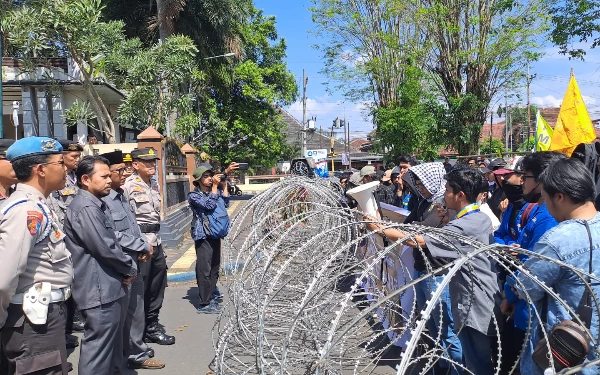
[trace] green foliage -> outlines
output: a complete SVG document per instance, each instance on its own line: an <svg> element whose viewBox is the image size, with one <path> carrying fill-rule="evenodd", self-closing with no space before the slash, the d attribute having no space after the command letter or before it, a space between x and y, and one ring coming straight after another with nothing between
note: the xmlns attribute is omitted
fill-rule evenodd
<svg viewBox="0 0 600 375"><path fill-rule="evenodd" d="M591 43L590 48L594 48L600 45L600 39L599 35L600 31L600 2L596 0L571 0L567 1L551 2L550 12L552 16L552 20L551 41L558 46L561 54L567 54L572 58L584 59L587 50L578 47L577 42Z"/></svg>
<svg viewBox="0 0 600 375"><path fill-rule="evenodd" d="M74 126L78 124L76 123L82 122L86 123L90 120L95 119L96 117L90 107L89 103L78 100L76 100L71 107L66 109L62 117L63 117L67 126Z"/></svg>
<svg viewBox="0 0 600 375"><path fill-rule="evenodd" d="M384 153L389 160L395 160L402 155L416 153L419 158L426 159L437 156L441 144L436 142L437 122L436 115L440 110L440 105L434 96L428 91L424 73L420 69L413 67L405 67L405 78L399 87L399 103L385 108L381 107L373 111L377 129L375 146L377 151Z"/></svg>
<svg viewBox="0 0 600 375"><path fill-rule="evenodd" d="M518 152L530 152L533 150L534 146L535 138L534 136L530 136L527 140L519 145L517 149Z"/></svg>
<svg viewBox="0 0 600 375"><path fill-rule="evenodd" d="M484 139L484 140L480 145L480 154L497 154L501 156L504 152L505 150L505 146L503 142L501 140L497 139L492 139L491 146L489 139Z"/></svg>

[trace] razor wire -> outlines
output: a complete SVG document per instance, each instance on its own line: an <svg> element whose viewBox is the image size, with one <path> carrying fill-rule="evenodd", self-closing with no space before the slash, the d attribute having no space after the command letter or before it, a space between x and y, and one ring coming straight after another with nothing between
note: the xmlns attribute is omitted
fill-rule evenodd
<svg viewBox="0 0 600 375"><path fill-rule="evenodd" d="M463 364L451 360L441 338L443 312L440 297L444 289L459 278L466 278L470 296L483 292L472 261L479 256L489 259L491 264L515 278L520 297L531 306L527 330L520 352L525 353L528 338L535 329L546 339L548 331L541 323L541 310L524 290L524 279L536 283L577 322L583 325L570 305L551 288L539 281L511 252L553 263L573 272L584 285L586 276L597 286L600 278L563 262L522 249L493 244L488 245L443 229L379 221L382 228L376 231L367 230L361 212L347 208L342 201L343 190L336 179L313 179L296 176L283 180L249 201L234 218L231 232L224 242L223 263L228 264L227 276L231 278L228 301L213 330L213 341L216 354L211 367L216 374L371 374L377 373L424 374L440 363L472 374ZM461 256L437 269L426 261L426 272L418 278L411 270L412 249L403 245L419 235L445 243ZM415 286L441 274L445 275L440 283L436 283L422 312L417 308ZM499 352L494 359L495 374L499 374L503 360L500 331L505 317L497 311L491 319ZM589 361L575 368L565 369L561 373L576 373L587 367L599 365L598 332L588 332L592 340ZM400 231L408 237L395 242L386 241L378 232L392 228ZM383 356L400 349L394 368L381 365ZM498 309L500 286L494 295L485 292L485 299L491 309ZM438 331L428 331L429 320L437 320ZM597 293L593 293L596 320L598 313ZM513 373L519 367L516 361L509 364ZM472 297L467 304L467 314L475 301ZM461 254L463 245L468 245L472 250ZM455 326L458 335L464 326ZM424 257L424 249L416 250Z"/></svg>

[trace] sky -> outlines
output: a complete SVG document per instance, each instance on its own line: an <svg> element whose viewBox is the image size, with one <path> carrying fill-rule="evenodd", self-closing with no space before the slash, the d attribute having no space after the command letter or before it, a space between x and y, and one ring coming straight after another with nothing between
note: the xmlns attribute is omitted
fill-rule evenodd
<svg viewBox="0 0 600 375"><path fill-rule="evenodd" d="M288 68L295 76L300 91L297 102L286 108L297 120L302 121L302 75L305 68L308 79L307 92L307 118L316 117L317 130L321 125L324 131L330 131L332 122L337 117L345 117L350 126L351 138L365 137L374 127L365 114L360 103L345 102L341 93L327 93L324 84L329 78L319 72L325 67L319 52L311 47L318 42L310 32L315 26L312 22L309 8L311 4L309 0L254 0L255 6L266 14L276 16L277 30L280 37L285 38L287 45L287 60ZM558 53L558 49L549 44L543 47L544 56L540 60L531 64L530 74L535 76L531 85L531 103L543 108L559 107L568 84L571 69L573 69L586 105L592 119L600 119L600 48L588 51L585 62L570 60ZM526 87L519 90L523 106L526 102ZM501 102L492 106L504 105L504 97L493 99L495 103L500 98ZM503 119L497 117L494 123ZM514 99L512 104L516 104L517 99Z"/></svg>

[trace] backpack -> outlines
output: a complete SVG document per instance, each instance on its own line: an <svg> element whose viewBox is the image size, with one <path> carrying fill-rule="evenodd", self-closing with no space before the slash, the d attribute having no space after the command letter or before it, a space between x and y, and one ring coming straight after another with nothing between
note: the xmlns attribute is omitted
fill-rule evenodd
<svg viewBox="0 0 600 375"><path fill-rule="evenodd" d="M209 211L200 211L202 225L207 238L216 239L222 239L228 235L230 227L230 219L223 200L218 198L216 209ZM195 192L190 192L190 194L199 194Z"/></svg>

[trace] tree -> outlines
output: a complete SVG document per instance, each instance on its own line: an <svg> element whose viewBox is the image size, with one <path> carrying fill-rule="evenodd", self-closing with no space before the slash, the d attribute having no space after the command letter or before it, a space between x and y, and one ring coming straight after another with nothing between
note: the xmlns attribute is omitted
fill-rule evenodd
<svg viewBox="0 0 600 375"><path fill-rule="evenodd" d="M375 123L377 127L375 147L379 152L383 152L389 160L395 160L402 155L416 153L420 157L427 160L437 156L441 143L437 143L436 128L437 119L436 115L440 110L440 105L434 96L427 89L427 82L424 72L415 67L404 67L404 80L400 84L398 91L399 104L378 108L373 111Z"/></svg>
<svg viewBox="0 0 600 375"><path fill-rule="evenodd" d="M364 85L355 95L351 85L345 95L352 99L372 94L375 107L386 107L397 99L397 87L404 78L406 62L413 59L415 64L431 74L440 98L446 106L446 112L440 114L438 135L447 136L444 143L452 145L462 154L469 154L477 150L481 128L486 119L490 101L500 90L518 85L524 77L522 71L527 62L537 58L536 48L540 35L547 29L542 0L534 0L530 2L482 0L426 0L419 2L399 2L391 0L313 0L313 18L318 28L317 34L327 39L320 47L327 62L326 72L334 79L350 78Z"/></svg>
<svg viewBox="0 0 600 375"><path fill-rule="evenodd" d="M578 47L576 42L591 43L589 48L594 48L600 45L600 1L596 0L569 0L569 1L550 2L550 12L552 19L551 41L558 46L561 54L567 54L573 58L578 58L583 60L586 54L586 50Z"/></svg>
<svg viewBox="0 0 600 375"><path fill-rule="evenodd" d="M124 39L123 24L117 21L105 22L101 20L101 0L41 0L33 2L28 2L3 14L1 22L2 28L6 33L8 41L20 58L29 59L42 56L64 57L71 57L81 70L79 78L91 108L95 115L102 131L107 135L109 143L115 143L115 126L107 109L94 86L96 64L95 57L109 52L115 44L121 43Z"/></svg>
<svg viewBox="0 0 600 375"><path fill-rule="evenodd" d="M480 145L480 153L485 155L486 154L497 154L502 155L505 149L505 145L504 144L501 140L497 139L492 139L491 146L489 139L484 139L482 143Z"/></svg>
<svg viewBox="0 0 600 375"><path fill-rule="evenodd" d="M272 165L281 158L282 154L290 152L282 129L284 125L277 113L277 105L290 105L295 99L298 91L294 76L287 69L285 58L286 42L277 36L275 18L263 16L262 11L253 9L251 18L239 27L240 38L243 42L246 59L234 67L232 84L229 91L211 90L211 95L199 99L201 117L199 130L196 125L188 126L178 123L177 131L183 135L196 135L196 146L218 159L221 163L234 160L247 160L256 165Z"/></svg>

